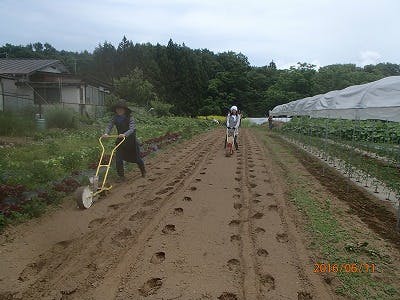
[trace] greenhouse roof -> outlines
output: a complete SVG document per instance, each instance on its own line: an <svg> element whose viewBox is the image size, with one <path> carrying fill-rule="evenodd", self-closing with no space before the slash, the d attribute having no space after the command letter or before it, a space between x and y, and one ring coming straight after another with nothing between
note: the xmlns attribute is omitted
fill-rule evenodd
<svg viewBox="0 0 400 300"><path fill-rule="evenodd" d="M338 118L349 119L376 119L400 122L400 76L391 76L370 83L348 87L342 90L332 91L325 94L318 95L301 99L277 106L270 112L272 116L288 116L305 115L313 117Z"/></svg>

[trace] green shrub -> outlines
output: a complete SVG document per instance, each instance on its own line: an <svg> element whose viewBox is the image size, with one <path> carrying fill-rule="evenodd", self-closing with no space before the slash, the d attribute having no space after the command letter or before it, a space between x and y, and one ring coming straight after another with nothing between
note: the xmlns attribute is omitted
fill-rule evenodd
<svg viewBox="0 0 400 300"><path fill-rule="evenodd" d="M68 134L68 131L65 129L56 128L52 128L45 131L36 131L33 135L33 140L36 141L42 141L46 139L53 138L60 138Z"/></svg>
<svg viewBox="0 0 400 300"><path fill-rule="evenodd" d="M30 172L31 176L31 178L35 181L33 182L42 183L46 183L54 179L56 174L55 175L54 169L52 166L42 161L33 161L31 165L30 166L29 170L25 171Z"/></svg>
<svg viewBox="0 0 400 300"><path fill-rule="evenodd" d="M52 138L57 138L64 137L67 133L68 135L68 130L64 129L56 128L52 128L48 130L45 133L46 136Z"/></svg>
<svg viewBox="0 0 400 300"><path fill-rule="evenodd" d="M26 215L32 218L33 217L38 217L45 212L46 208L46 203L37 198L35 198L30 201L24 204L22 207Z"/></svg>
<svg viewBox="0 0 400 300"><path fill-rule="evenodd" d="M107 107L107 111L111 111L114 104L116 104L119 100L119 99L116 95L112 94L107 94L105 97L105 106Z"/></svg>
<svg viewBox="0 0 400 300"><path fill-rule="evenodd" d="M61 161L62 166L63 166L66 171L72 171L78 169L79 169L80 166L82 161L82 154L79 152L70 152L66 154L65 155Z"/></svg>
<svg viewBox="0 0 400 300"><path fill-rule="evenodd" d="M15 114L9 113L0 112L0 135L9 136L20 136L24 135L24 136L32 134L34 130L35 126L33 117L24 116Z"/></svg>
<svg viewBox="0 0 400 300"><path fill-rule="evenodd" d="M24 213L19 212L15 211L13 211L8 217L9 223L14 224L18 224L18 223L26 221L28 218L28 216Z"/></svg>
<svg viewBox="0 0 400 300"><path fill-rule="evenodd" d="M36 113L38 113L38 111L37 107L33 106L27 106L20 109L17 114L20 116L25 117L32 119L33 119Z"/></svg>
<svg viewBox="0 0 400 300"><path fill-rule="evenodd" d="M36 141L41 141L45 139L46 137L46 135L42 132L35 132L33 136L33 140Z"/></svg>
<svg viewBox="0 0 400 300"><path fill-rule="evenodd" d="M90 162L93 161L97 161L99 158L101 151L100 146L95 146L97 147L88 147L81 150L82 157L86 160Z"/></svg>
<svg viewBox="0 0 400 300"><path fill-rule="evenodd" d="M78 117L76 112L71 109L59 107L60 106L55 106L47 108L45 115L47 129L48 128L74 129L78 127Z"/></svg>
<svg viewBox="0 0 400 300"><path fill-rule="evenodd" d="M258 127L259 125L256 124L251 122L247 119L242 119L241 123L241 127L244 128L254 127Z"/></svg>
<svg viewBox="0 0 400 300"><path fill-rule="evenodd" d="M84 124L87 125L92 125L95 121L87 114L83 114L85 115L80 115L79 117L79 121Z"/></svg>
<svg viewBox="0 0 400 300"><path fill-rule="evenodd" d="M1 213L0 214L0 232L1 232L3 228L7 225L6 217Z"/></svg>
<svg viewBox="0 0 400 300"><path fill-rule="evenodd" d="M157 100L151 100L150 103L154 111L157 116L169 116L171 115L170 111L173 107L173 105Z"/></svg>
<svg viewBox="0 0 400 300"><path fill-rule="evenodd" d="M46 145L46 152L50 155L54 156L58 154L60 154L59 153L61 149L59 145L53 140L50 140Z"/></svg>

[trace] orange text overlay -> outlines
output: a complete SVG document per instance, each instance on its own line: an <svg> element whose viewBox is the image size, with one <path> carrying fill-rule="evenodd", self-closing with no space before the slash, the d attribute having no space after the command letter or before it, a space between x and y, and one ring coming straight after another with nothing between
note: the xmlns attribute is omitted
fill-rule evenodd
<svg viewBox="0 0 400 300"><path fill-rule="evenodd" d="M337 263L339 264L331 263L315 263L314 266L314 273L336 273L340 272L349 273L374 273L376 270L376 265L373 263Z"/></svg>

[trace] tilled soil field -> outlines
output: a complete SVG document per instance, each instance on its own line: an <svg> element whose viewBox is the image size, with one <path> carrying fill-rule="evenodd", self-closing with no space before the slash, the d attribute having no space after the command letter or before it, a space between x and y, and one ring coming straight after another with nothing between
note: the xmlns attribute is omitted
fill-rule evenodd
<svg viewBox="0 0 400 300"><path fill-rule="evenodd" d="M274 173L268 150L250 129L243 129L240 136L240 149L231 157L225 157L223 146L224 131L216 130L200 135L194 139L172 147L147 161L148 175L144 180L135 171L126 183L116 186L107 197L99 200L88 210L78 210L72 201L66 201L62 207L41 218L10 229L1 237L0 268L0 299L189 299L333 299L338 298L322 277L312 272L313 263L305 243L302 229L295 224L285 194L285 181Z"/></svg>

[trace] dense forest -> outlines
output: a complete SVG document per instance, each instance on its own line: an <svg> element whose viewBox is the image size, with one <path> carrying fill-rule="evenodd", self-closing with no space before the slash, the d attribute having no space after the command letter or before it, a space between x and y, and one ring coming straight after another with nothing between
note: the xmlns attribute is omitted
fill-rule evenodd
<svg viewBox="0 0 400 300"><path fill-rule="evenodd" d="M240 53L231 52L215 53L206 49L194 49L169 41L168 45L135 44L124 37L117 47L108 42L99 45L93 52L74 52L55 49L51 44L38 42L24 46L7 44L0 47L0 57L17 58L33 58L60 59L72 73L88 78L94 78L114 84L113 92L118 96L144 106L156 103L169 106L174 114L195 116L199 115L224 114L231 105L238 105L247 116L265 116L274 106L294 100L357 84L367 83L387 76L400 75L400 64L384 63L359 67L354 64L337 64L325 66L318 69L313 64L301 63L280 71L272 61L261 67L251 66L246 56Z"/></svg>

